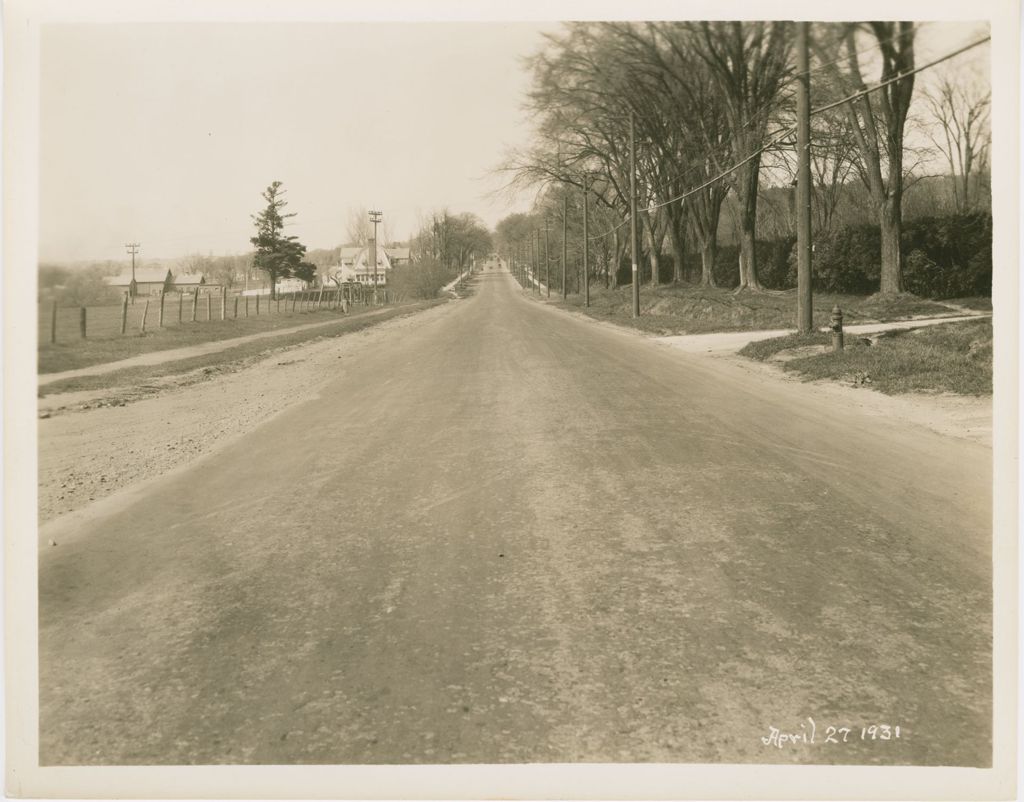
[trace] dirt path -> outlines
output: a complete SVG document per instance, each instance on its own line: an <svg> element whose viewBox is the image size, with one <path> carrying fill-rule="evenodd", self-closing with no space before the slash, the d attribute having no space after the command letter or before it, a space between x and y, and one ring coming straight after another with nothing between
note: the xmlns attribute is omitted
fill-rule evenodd
<svg viewBox="0 0 1024 802"><path fill-rule="evenodd" d="M659 337L658 340L681 350L691 353L717 354L734 353L749 343L794 334L794 329L727 332ZM991 313L968 313L970 314L935 317L922 317L900 321L847 325L842 328L847 335L866 334L892 330L907 329L986 317L991 317Z"/></svg>

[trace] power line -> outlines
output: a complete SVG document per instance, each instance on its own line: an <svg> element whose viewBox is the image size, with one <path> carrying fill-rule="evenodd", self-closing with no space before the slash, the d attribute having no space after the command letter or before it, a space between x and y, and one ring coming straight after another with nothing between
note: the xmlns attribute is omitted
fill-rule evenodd
<svg viewBox="0 0 1024 802"><path fill-rule="evenodd" d="M895 76L870 87L858 91L839 100L811 110L810 116L817 115L870 94L898 81L928 69L990 41L991 36L986 36L923 65ZM775 132L768 142L740 161L700 185L677 196L646 207L650 211L663 207L691 196L716 183L763 153L783 143L796 132L796 126L792 125ZM622 223L600 234L590 237L590 239L600 239L613 233L630 221L624 219Z"/></svg>
<svg viewBox="0 0 1024 802"><path fill-rule="evenodd" d="M983 38L949 53L922 66L899 74L874 86L866 88L839 100L811 110L810 115L820 114L846 103L851 102L881 89L891 84L937 65L989 41L991 37L987 36ZM697 187L665 201L648 207L653 210L686 198L710 186L735 171L767 150L776 146L795 133L797 127L793 125L777 132L771 140L734 165Z"/></svg>

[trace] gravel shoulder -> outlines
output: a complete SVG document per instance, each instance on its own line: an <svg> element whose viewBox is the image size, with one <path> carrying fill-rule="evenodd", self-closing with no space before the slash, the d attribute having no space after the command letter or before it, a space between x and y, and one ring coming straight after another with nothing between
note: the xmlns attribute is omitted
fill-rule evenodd
<svg viewBox="0 0 1024 802"><path fill-rule="evenodd" d="M40 399L38 429L39 458L38 513L42 524L83 508L126 487L166 473L212 453L249 432L279 412L313 397L324 383L344 374L350 358L386 338L423 324L426 319L449 314L456 303L449 303L344 335L273 350L261 357L112 389L56 394Z"/></svg>

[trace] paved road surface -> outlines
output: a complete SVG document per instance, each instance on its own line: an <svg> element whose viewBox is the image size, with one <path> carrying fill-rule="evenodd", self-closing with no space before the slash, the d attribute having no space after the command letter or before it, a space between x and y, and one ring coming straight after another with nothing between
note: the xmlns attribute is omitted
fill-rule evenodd
<svg viewBox="0 0 1024 802"><path fill-rule="evenodd" d="M41 759L44 764L325 763L621 761L833 762L986 765L990 760L991 637L990 450L970 443L872 420L804 397L798 384L765 382L735 368L578 320L522 297L508 273L488 271L474 297L352 362L319 397L285 411L244 439L40 552ZM772 725L803 734L814 717L817 743L781 749L761 742ZM862 742L859 727L879 722L902 727L900 740ZM828 725L855 727L850 743L824 744Z"/></svg>

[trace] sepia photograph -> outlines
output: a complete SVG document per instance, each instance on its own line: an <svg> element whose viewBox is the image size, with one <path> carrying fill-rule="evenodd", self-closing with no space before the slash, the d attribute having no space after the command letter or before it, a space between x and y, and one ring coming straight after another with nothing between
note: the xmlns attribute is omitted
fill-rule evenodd
<svg viewBox="0 0 1024 802"><path fill-rule="evenodd" d="M1019 3L990 0L965 7L940 3L531 3L516 11L454 3L144 3L16 1L5 4L5 491L7 562L7 793L13 796L519 798L1014 798L1016 761L1019 136Z"/></svg>

